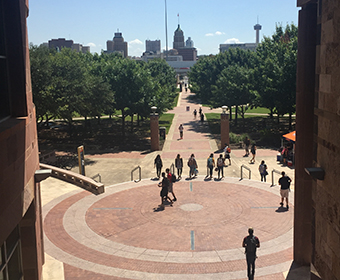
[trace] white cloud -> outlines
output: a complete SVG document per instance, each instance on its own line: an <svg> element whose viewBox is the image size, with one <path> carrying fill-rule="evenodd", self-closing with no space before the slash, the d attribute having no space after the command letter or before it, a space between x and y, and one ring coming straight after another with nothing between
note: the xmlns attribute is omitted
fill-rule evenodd
<svg viewBox="0 0 340 280"><path fill-rule="evenodd" d="M209 33L205 34L205 36L214 36L214 34L212 33Z"/></svg>
<svg viewBox="0 0 340 280"><path fill-rule="evenodd" d="M232 38L228 39L223 43L228 44L237 44L244 43L239 40L240 39L235 38Z"/></svg>
<svg viewBox="0 0 340 280"><path fill-rule="evenodd" d="M95 48L96 46L96 44L91 42L89 43L87 43L86 46L89 46Z"/></svg>
<svg viewBox="0 0 340 280"><path fill-rule="evenodd" d="M224 32L216 31L215 34L217 35L221 35L226 34Z"/></svg>
<svg viewBox="0 0 340 280"><path fill-rule="evenodd" d="M143 45L143 42L138 39L136 39L131 41L130 40L129 45Z"/></svg>

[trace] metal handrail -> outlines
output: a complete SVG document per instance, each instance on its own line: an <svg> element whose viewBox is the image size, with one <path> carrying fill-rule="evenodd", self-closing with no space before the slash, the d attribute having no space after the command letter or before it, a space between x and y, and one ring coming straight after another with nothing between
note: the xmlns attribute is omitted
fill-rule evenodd
<svg viewBox="0 0 340 280"><path fill-rule="evenodd" d="M101 174L97 173L99 174L97 174L90 178L94 180L96 180L94 179L98 177L99 178L99 182L101 182Z"/></svg>
<svg viewBox="0 0 340 280"><path fill-rule="evenodd" d="M281 172L277 170L273 169L271 173L272 173L272 183L271 187L275 186L274 181L274 173L276 173L280 175L281 175Z"/></svg>
<svg viewBox="0 0 340 280"><path fill-rule="evenodd" d="M241 181L243 178L243 168L248 170L249 172L249 179L251 179L251 169L248 167L244 165L241 165Z"/></svg>
<svg viewBox="0 0 340 280"><path fill-rule="evenodd" d="M170 172L171 174L175 174L175 167L173 163L172 163L170 167Z"/></svg>
<svg viewBox="0 0 340 280"><path fill-rule="evenodd" d="M141 181L141 168L142 167L138 166L132 170L131 173L131 181L137 182ZM133 180L133 176L134 170L135 172L138 168L139 170L139 179L137 180Z"/></svg>

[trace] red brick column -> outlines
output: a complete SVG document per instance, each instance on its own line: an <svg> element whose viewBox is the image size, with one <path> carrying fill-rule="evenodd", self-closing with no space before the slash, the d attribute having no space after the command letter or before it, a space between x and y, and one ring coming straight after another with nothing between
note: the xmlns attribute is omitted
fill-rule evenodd
<svg viewBox="0 0 340 280"><path fill-rule="evenodd" d="M151 133L150 131L151 137L151 151L156 151L160 149L159 146L159 117L157 113L154 113L150 114L150 127Z"/></svg>
<svg viewBox="0 0 340 280"><path fill-rule="evenodd" d="M311 253L312 249L311 236L312 229L311 225L312 199L312 178L305 172L304 168L313 166L313 130L314 108L315 82L316 41L316 35L317 15L316 4L307 4L299 13L298 48L297 77L296 110L296 142L295 165L295 200L294 205L295 209L294 214L294 261L302 265L309 265L311 261Z"/></svg>
<svg viewBox="0 0 340 280"><path fill-rule="evenodd" d="M227 143L229 146L229 114L225 113L222 113L221 116L221 144L220 148L223 149L225 147L225 143Z"/></svg>

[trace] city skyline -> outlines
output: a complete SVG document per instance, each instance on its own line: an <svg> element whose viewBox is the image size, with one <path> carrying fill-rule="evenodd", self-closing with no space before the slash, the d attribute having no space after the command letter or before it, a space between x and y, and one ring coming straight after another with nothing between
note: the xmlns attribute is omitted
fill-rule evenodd
<svg viewBox="0 0 340 280"><path fill-rule="evenodd" d="M115 32L119 29L128 45L128 56L141 56L145 49L145 40L161 40L161 50L165 49L165 34L164 1L149 0L148 4L134 0L128 2L114 3L98 0L95 6L89 1L72 0L68 2L60 0L57 5L48 1L36 0L30 2L30 7L28 23L29 42L38 45L51 39L60 38L70 39L91 47L91 52L99 52L106 49L106 40L112 40ZM271 36L275 30L275 24L280 24L284 25L292 23L297 24L298 8L296 8L296 0L277 1L263 0L256 1L246 0L236 2L213 0L208 3L204 1L185 1L174 0L167 1L168 19L168 48L172 48L173 35L179 22L184 33L185 41L189 36L193 40L199 55L218 54L220 44L237 42L244 43L255 42L256 35L253 28L259 16L259 23L263 26L260 35L260 40L265 36Z"/></svg>

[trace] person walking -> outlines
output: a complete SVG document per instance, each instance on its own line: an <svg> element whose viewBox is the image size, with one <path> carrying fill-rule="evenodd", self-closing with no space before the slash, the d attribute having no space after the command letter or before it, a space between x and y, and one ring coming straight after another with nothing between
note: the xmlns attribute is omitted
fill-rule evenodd
<svg viewBox="0 0 340 280"><path fill-rule="evenodd" d="M188 165L190 169L189 174L189 178L191 179L193 175L194 177L198 174L196 174L196 170L198 167L197 163L195 159L194 154L192 154L189 159L188 161Z"/></svg>
<svg viewBox="0 0 340 280"><path fill-rule="evenodd" d="M213 153L211 153L207 160L207 167L209 170L210 179L212 179L213 170L215 166L215 162L213 157Z"/></svg>
<svg viewBox="0 0 340 280"><path fill-rule="evenodd" d="M157 179L159 179L161 174L161 170L163 165L162 162L160 155L158 154L155 159L154 162L154 167L156 167Z"/></svg>
<svg viewBox="0 0 340 280"><path fill-rule="evenodd" d="M202 124L204 121L204 114L202 112L200 115L200 120Z"/></svg>
<svg viewBox="0 0 340 280"><path fill-rule="evenodd" d="M177 199L174 193L173 188L173 182L176 180L172 180L176 178L173 178L174 175L170 173L170 169L168 167L166 170L167 179L169 180L168 191L168 193L171 193L173 197L173 200L171 201L177 201Z"/></svg>
<svg viewBox="0 0 340 280"><path fill-rule="evenodd" d="M222 178L224 177L224 173L223 169L225 164L225 161L222 154L220 154L219 158L217 160L217 165L218 175L218 179ZM221 177L220 178L220 173L223 176Z"/></svg>
<svg viewBox="0 0 340 280"><path fill-rule="evenodd" d="M183 131L184 129L182 124L180 124L179 129L178 127L180 134L180 139L183 139Z"/></svg>
<svg viewBox="0 0 340 280"><path fill-rule="evenodd" d="M194 119L196 119L197 115L197 110L195 108L193 112L194 116Z"/></svg>
<svg viewBox="0 0 340 280"><path fill-rule="evenodd" d="M202 108L200 106L199 110L200 118L202 114Z"/></svg>
<svg viewBox="0 0 340 280"><path fill-rule="evenodd" d="M281 187L280 190L281 199L281 203L280 204L282 208L283 206L284 198L286 201L286 205L287 211L289 208L288 202L290 187L291 179L287 176L286 176L284 171L281 172L282 177L278 180L280 181L278 182Z"/></svg>
<svg viewBox="0 0 340 280"><path fill-rule="evenodd" d="M244 141L245 148L245 152L246 152L244 156L244 157L248 157L249 155L249 151L250 141L248 137L246 137Z"/></svg>
<svg viewBox="0 0 340 280"><path fill-rule="evenodd" d="M230 156L231 150L227 144L226 142L225 147L223 151L225 156L225 160L228 159L229 161L229 165L231 165L231 160Z"/></svg>
<svg viewBox="0 0 340 280"><path fill-rule="evenodd" d="M261 177L261 181L267 182L266 181L266 177L268 174L267 169L267 165L266 165L264 160L262 160L260 165L259 166L259 170Z"/></svg>
<svg viewBox="0 0 340 280"><path fill-rule="evenodd" d="M177 169L178 179L182 179L181 178L183 166L183 160L180 156L180 154L177 154L177 156L175 160L175 166Z"/></svg>
<svg viewBox="0 0 340 280"><path fill-rule="evenodd" d="M162 181L157 185L162 188L160 192L161 199L161 203L160 207L163 209L164 209L165 203L168 199L170 201L170 205L171 207L173 203L172 201L169 197L168 195L169 181L167 177L164 175L166 175L165 172L162 172Z"/></svg>
<svg viewBox="0 0 340 280"><path fill-rule="evenodd" d="M253 280L254 279L255 269L255 261L257 257L256 255L256 251L260 246L260 242L258 238L259 237L254 236L253 233L254 232L253 228L249 228L248 231L249 235L244 238L241 246L245 248L246 259L247 265L247 275L249 280Z"/></svg>
<svg viewBox="0 0 340 280"><path fill-rule="evenodd" d="M257 148L255 143L253 143L251 147L252 160L251 158L250 163L255 163L256 150Z"/></svg>

